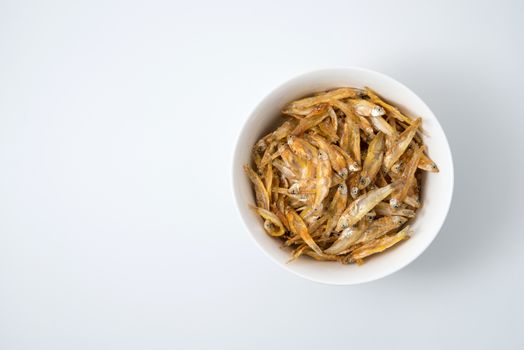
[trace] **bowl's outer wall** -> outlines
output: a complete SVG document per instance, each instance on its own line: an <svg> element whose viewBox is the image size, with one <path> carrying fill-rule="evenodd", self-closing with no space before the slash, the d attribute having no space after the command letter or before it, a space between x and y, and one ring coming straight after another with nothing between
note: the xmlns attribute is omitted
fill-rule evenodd
<svg viewBox="0 0 524 350"><path fill-rule="evenodd" d="M233 161L233 189L239 212L249 232L265 253L284 268L301 276L319 282L334 284L355 284L375 280L397 271L411 262L426 249L436 236L444 221L450 206L453 188L453 168L451 152L445 135L437 119L427 105L409 89L395 80L380 73L358 68L337 68L316 71L304 74L292 79L274 90L256 107L243 126L237 144ZM440 173L426 175L422 196L423 207L418 211L417 218L410 223L414 230L414 234L411 239L401 244L392 251L371 258L362 266L340 264L329 262L318 262L304 257L289 264L290 251L281 248L281 242L268 236L263 229L261 219L247 206L255 202L252 188L242 169L242 165L252 163L250 158L252 146L258 139L272 130L283 121L279 111L289 102L316 92L344 86L361 87L369 86L410 116L419 116L423 118L424 140L428 148L428 153L440 168Z"/></svg>

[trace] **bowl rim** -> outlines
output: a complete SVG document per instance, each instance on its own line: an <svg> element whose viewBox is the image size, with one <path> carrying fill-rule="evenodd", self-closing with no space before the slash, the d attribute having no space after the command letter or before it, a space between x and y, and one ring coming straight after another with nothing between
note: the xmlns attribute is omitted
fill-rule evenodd
<svg viewBox="0 0 524 350"><path fill-rule="evenodd" d="M232 157L230 183L233 194L236 211L242 222L243 226L248 233L251 239L262 252L266 256L278 266L291 273L307 280L322 284L331 285L356 285L370 282L378 280L393 274L401 270L413 262L425 252L435 239L439 233L447 218L453 198L454 188L454 165L452 151L447 136L438 119L431 109L422 98L411 89L401 82L383 73L371 69L354 66L334 66L308 70L299 74L294 75L274 87L257 102L243 122L237 133ZM241 202L239 196L239 190L235 180L237 155L239 151L239 142L247 127L252 121L259 106L271 95L276 91L293 81L304 77L310 75L337 70L356 71L377 75L381 79L397 84L420 100L423 106L427 108L433 117L437 128L441 130L449 158L450 163L449 196L445 211L441 221L436 229L434 234L421 249L409 259L390 270L383 271L372 275L367 278L362 278L356 281L331 281L314 277L297 271L291 268L286 264L278 260L267 251L255 238L240 209Z"/></svg>

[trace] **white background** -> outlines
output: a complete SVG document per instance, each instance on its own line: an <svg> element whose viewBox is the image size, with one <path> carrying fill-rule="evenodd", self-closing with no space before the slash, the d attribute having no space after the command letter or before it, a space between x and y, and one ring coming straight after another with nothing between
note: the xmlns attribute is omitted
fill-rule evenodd
<svg viewBox="0 0 524 350"><path fill-rule="evenodd" d="M96 1L0 1L0 349L266 349L270 348L352 349L524 349L524 229L523 159L524 6L518 1L469 2L337 1L256 2ZM274 86L309 69L342 65L362 66L387 73L415 90L435 112L448 136L455 159L455 193L451 211L441 233L427 251L407 268L382 280L354 287L332 287L303 280L279 268L262 254L244 230L233 204L229 172L235 139L249 112Z"/></svg>

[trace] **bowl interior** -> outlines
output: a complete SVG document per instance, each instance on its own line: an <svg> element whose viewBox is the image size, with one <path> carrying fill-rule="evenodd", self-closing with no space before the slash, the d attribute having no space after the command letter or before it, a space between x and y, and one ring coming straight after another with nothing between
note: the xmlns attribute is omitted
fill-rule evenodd
<svg viewBox="0 0 524 350"><path fill-rule="evenodd" d="M301 276L315 281L333 284L354 284L373 280L390 274L405 266L415 259L433 240L443 223L450 205L453 187L453 166L449 146L444 133L436 118L426 104L408 88L391 78L376 72L355 68L341 68L316 71L299 76L278 87L259 104L245 123L240 135L234 157L233 168L233 185L239 211L248 230L264 252L285 268ZM251 163L251 148L258 139L272 130L283 121L279 111L290 101L318 92L344 86L361 87L369 86L409 115L422 117L425 132L424 140L428 148L428 153L440 168L440 173L426 175L422 192L422 207L417 213L417 217L409 223L414 229L414 235L407 241L385 253L369 258L363 266L344 265L334 262L318 262L304 256L291 263L287 263L290 257L290 251L281 247L281 241L268 236L263 229L261 219L247 206L254 203L254 196L251 184L243 172L242 165Z"/></svg>

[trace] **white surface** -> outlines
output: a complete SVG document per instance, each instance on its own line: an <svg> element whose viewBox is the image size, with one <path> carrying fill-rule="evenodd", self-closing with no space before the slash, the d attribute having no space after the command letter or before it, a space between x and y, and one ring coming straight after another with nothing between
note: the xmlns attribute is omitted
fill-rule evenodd
<svg viewBox="0 0 524 350"><path fill-rule="evenodd" d="M49 2L1 1L0 14L0 349L83 349L296 348L313 349L351 347L362 349L523 348L523 216L523 107L524 56L522 2L434 2L431 6L410 2L291 2L272 7L265 2L245 4L239 1L214 3L136 2ZM268 91L291 76L313 68L335 65L365 66L389 74L413 89L437 115L451 143L455 164L455 193L450 214L438 238L419 259L398 273L376 282L355 287L332 287L306 281L283 270L263 256L243 228L235 210L229 184L233 144L243 120Z"/></svg>
<svg viewBox="0 0 524 350"><path fill-rule="evenodd" d="M451 152L445 135L435 116L424 102L408 88L390 77L377 72L359 68L330 68L304 73L287 81L270 92L256 107L244 124L235 149L232 173L234 192L239 211L247 229L261 249L280 266L305 278L319 282L338 285L349 285L372 281L388 275L406 266L422 253L434 239L443 224L449 209L453 190L453 168ZM262 137L282 123L281 110L290 102L302 97L341 86L348 86L362 88L369 86L384 98L398 106L409 115L423 117L424 141L428 148L430 157L441 167L439 174L426 174L421 200L424 205L417 213L417 217L409 223L414 232L409 241L398 245L393 253L381 254L369 260L362 266L333 263L321 263L306 257L289 263L291 249L282 249L282 242L268 235L263 228L262 219L250 207L256 205L252 185L243 171L243 165L252 163L252 147Z"/></svg>

